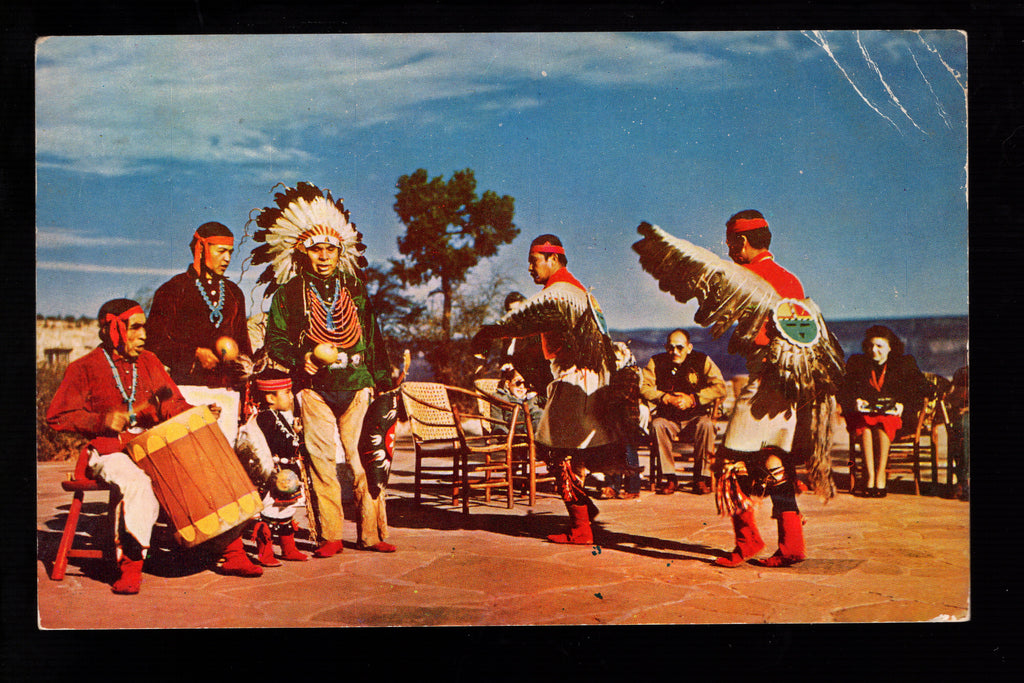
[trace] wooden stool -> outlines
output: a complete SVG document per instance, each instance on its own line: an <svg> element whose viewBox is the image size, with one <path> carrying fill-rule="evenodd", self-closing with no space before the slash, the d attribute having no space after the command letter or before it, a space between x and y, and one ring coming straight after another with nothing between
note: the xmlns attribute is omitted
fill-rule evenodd
<svg viewBox="0 0 1024 683"><path fill-rule="evenodd" d="M91 491L110 491L109 505L116 504L118 496L116 491L110 486L89 477L86 473L89 457L87 448L82 448L74 473L69 474L69 480L61 482L61 486L64 491L74 492L61 539L50 576L53 581L63 580L69 558L102 558L105 551L98 549L75 549L73 546L85 493Z"/></svg>

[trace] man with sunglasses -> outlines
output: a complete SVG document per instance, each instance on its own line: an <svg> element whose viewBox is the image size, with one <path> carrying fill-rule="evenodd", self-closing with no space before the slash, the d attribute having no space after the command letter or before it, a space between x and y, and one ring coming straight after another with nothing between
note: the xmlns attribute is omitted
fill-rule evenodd
<svg viewBox="0 0 1024 683"><path fill-rule="evenodd" d="M655 406L655 415L651 425L660 465L664 479L655 490L655 494L666 495L674 493L678 487L672 443L679 438L692 439L694 446L694 459L692 491L697 494L711 493L710 474L707 469L710 456L714 453L715 429L710 414L715 402L726 395L726 387L720 368L705 354L694 350L688 334L684 329L676 329L669 334L665 346L666 352L654 355L643 370L641 396Z"/></svg>

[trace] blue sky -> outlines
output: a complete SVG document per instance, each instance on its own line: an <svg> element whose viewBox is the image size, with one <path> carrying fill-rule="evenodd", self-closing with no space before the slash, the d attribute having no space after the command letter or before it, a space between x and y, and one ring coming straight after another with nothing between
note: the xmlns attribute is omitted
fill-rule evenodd
<svg viewBox="0 0 1024 683"><path fill-rule="evenodd" d="M37 313L93 316L103 301L153 289L191 262L186 245L196 226L213 219L229 225L240 239L250 210L272 204L272 186L310 180L343 198L366 242L371 263L397 256L396 238L404 230L392 208L397 177L424 167L432 177L471 167L482 191L513 195L521 235L472 276L475 283L500 273L513 278L525 294L536 290L525 271L527 245L535 234L555 232L567 246L571 269L597 296L613 329L692 325L693 305L682 307L641 270L630 247L641 219L724 255L724 221L735 211L755 207L766 214L775 234L772 250L780 263L796 273L829 319L857 319L967 314L967 38L958 31L746 32L49 37L36 49ZM240 268L252 245L244 242L228 274L249 294L259 272Z"/></svg>

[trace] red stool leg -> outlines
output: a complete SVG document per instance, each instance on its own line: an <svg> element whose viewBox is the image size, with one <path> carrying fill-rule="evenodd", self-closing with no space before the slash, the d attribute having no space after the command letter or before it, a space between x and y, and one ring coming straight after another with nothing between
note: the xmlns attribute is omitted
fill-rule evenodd
<svg viewBox="0 0 1024 683"><path fill-rule="evenodd" d="M55 581L62 580L66 571L69 555L75 535L84 497L84 491L76 491L70 506L67 519L54 563L50 578Z"/></svg>

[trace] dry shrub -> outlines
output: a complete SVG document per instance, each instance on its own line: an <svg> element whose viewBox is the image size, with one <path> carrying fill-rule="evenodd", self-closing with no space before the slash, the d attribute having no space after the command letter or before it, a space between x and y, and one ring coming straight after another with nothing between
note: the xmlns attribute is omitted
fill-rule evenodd
<svg viewBox="0 0 1024 683"><path fill-rule="evenodd" d="M36 379L37 392L36 399L36 437L38 461L62 461L74 458L86 440L77 434L58 432L49 427L46 422L46 411L63 378L64 368L44 364L37 364Z"/></svg>

